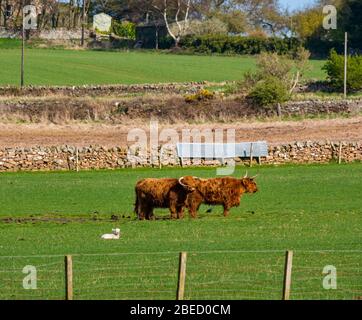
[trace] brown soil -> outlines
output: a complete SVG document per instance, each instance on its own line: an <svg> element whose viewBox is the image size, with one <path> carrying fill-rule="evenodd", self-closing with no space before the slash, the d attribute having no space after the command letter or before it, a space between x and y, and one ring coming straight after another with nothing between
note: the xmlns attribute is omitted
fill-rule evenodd
<svg viewBox="0 0 362 320"><path fill-rule="evenodd" d="M0 223L6 223L10 224L13 223L22 224L27 223L50 222L59 223L64 224L73 222L84 223L91 221L95 221L108 222L118 221L122 218L123 219L130 219L133 217L124 215L120 216L113 215L109 218L99 217L83 217L85 218L77 217L57 217L51 216L37 217L29 216L31 217L15 218L11 217L5 218L0 218Z"/></svg>
<svg viewBox="0 0 362 320"><path fill-rule="evenodd" d="M176 129L179 133L180 140L181 138L181 129L223 129L234 128L236 132L237 141L250 141L265 140L272 144L311 140L315 141L320 140L362 142L362 117L357 117L345 119L307 120L300 121L264 122L256 122L225 124L207 124L197 125L179 124L167 126L160 124L159 133L163 128ZM50 124L0 124L0 147L20 147L41 146L64 145L80 146L99 145L108 147L115 146L123 146L127 144L127 134L133 128L140 128L148 131L148 125L144 123L140 123L138 127L133 121L132 126L122 125L87 124L56 125Z"/></svg>

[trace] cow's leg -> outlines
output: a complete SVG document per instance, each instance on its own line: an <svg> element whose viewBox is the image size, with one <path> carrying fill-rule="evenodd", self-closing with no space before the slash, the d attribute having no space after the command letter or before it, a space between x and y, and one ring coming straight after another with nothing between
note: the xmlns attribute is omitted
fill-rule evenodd
<svg viewBox="0 0 362 320"><path fill-rule="evenodd" d="M177 216L177 211L175 207L171 207L170 210L171 215L171 219L177 219L178 215Z"/></svg>
<svg viewBox="0 0 362 320"><path fill-rule="evenodd" d="M150 220L150 219L153 214L153 207L146 203L146 201L140 201L139 206L138 212L138 216L139 220Z"/></svg>
<svg viewBox="0 0 362 320"><path fill-rule="evenodd" d="M151 208L149 212L149 220L155 220L156 219L154 213L153 212L153 208Z"/></svg>
<svg viewBox="0 0 362 320"><path fill-rule="evenodd" d="M201 202L193 201L194 202L190 203L188 207L190 216L193 218L197 218L197 213L201 205Z"/></svg>
<svg viewBox="0 0 362 320"><path fill-rule="evenodd" d="M145 211L146 213L144 206L140 205L137 212L138 218L140 220L145 220L146 218L146 216Z"/></svg>
<svg viewBox="0 0 362 320"><path fill-rule="evenodd" d="M170 204L171 219L177 219L178 217L178 211L177 208L178 210L177 206L178 207L176 203L176 201L171 201Z"/></svg>
<svg viewBox="0 0 362 320"><path fill-rule="evenodd" d="M171 214L171 219L177 219L178 217L178 213L177 209L178 207L177 200L176 198L174 199L170 199L169 205L169 209Z"/></svg>
<svg viewBox="0 0 362 320"><path fill-rule="evenodd" d="M151 206L147 206L146 210L145 208L146 218L148 220L154 220L153 207Z"/></svg>
<svg viewBox="0 0 362 320"><path fill-rule="evenodd" d="M177 218L179 219L183 219L184 217L183 206L177 206Z"/></svg>
<svg viewBox="0 0 362 320"><path fill-rule="evenodd" d="M178 214L177 211L176 206L172 206L171 208L170 206L171 219L176 219L178 218Z"/></svg>
<svg viewBox="0 0 362 320"><path fill-rule="evenodd" d="M229 205L224 203L223 205L224 211L224 217L227 217L229 214L230 206Z"/></svg>
<svg viewBox="0 0 362 320"><path fill-rule="evenodd" d="M136 199L135 208L134 210L139 220L143 220L145 217L144 218L144 213L142 209L142 200L141 195L137 190L136 193Z"/></svg>

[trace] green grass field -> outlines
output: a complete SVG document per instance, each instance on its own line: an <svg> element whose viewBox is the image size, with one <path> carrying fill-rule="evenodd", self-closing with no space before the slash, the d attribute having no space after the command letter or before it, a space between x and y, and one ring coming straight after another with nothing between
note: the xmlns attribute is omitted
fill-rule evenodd
<svg viewBox="0 0 362 320"><path fill-rule="evenodd" d="M255 58L242 56L238 57L177 55L149 52L125 52L81 51L57 49L33 49L26 49L25 68L25 81L27 85L74 85L97 84L131 84L154 83L199 81L208 81L217 82L238 80L242 79L244 73L249 70L255 68ZM18 85L20 80L20 68L21 50L4 44L7 49L3 49L0 42L0 85ZM324 79L325 75L321 68L325 61L311 60L311 70L307 73L307 78Z"/></svg>
<svg viewBox="0 0 362 320"><path fill-rule="evenodd" d="M70 173L0 173L0 218L40 218L49 221L27 221L0 222L0 299L64 299L64 254L74 254L74 299L174 299L176 294L178 255L180 251L188 251L186 290L186 299L281 299L284 253L286 249L294 250L292 299L354 299L362 294L362 163L345 165L315 165L251 168L249 174L258 174L259 194L244 196L240 207L232 210L230 218L223 218L221 208L215 207L212 213L206 213L207 207L202 207L197 220L170 221L166 210L156 210L156 215L165 218L154 221L136 221L133 211L135 181L144 177L177 177L190 174L205 177L215 176L215 169L147 169ZM24 265L35 265L38 272L38 290L24 290L22 286ZM327 264L337 267L338 290L326 290L322 288L323 269ZM99 236L117 226L121 228L122 236L120 241L102 241ZM238 168L235 176L245 174L245 168ZM111 221L111 215L119 216L119 221ZM55 222L50 219L59 217L68 218Z"/></svg>

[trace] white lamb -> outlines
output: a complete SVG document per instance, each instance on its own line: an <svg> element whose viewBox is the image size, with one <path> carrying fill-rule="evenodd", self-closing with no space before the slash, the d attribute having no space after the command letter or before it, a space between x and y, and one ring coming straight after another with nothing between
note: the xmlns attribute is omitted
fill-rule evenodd
<svg viewBox="0 0 362 320"><path fill-rule="evenodd" d="M112 234L105 234L100 237L103 239L120 239L120 229L116 228L117 229L112 229Z"/></svg>

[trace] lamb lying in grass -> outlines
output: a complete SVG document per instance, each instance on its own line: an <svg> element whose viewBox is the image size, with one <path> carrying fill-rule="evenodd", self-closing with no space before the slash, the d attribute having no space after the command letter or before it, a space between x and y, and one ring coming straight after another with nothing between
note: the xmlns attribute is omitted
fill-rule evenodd
<svg viewBox="0 0 362 320"><path fill-rule="evenodd" d="M112 234L105 234L100 237L103 239L120 239L120 229L118 228L114 229L112 229Z"/></svg>

